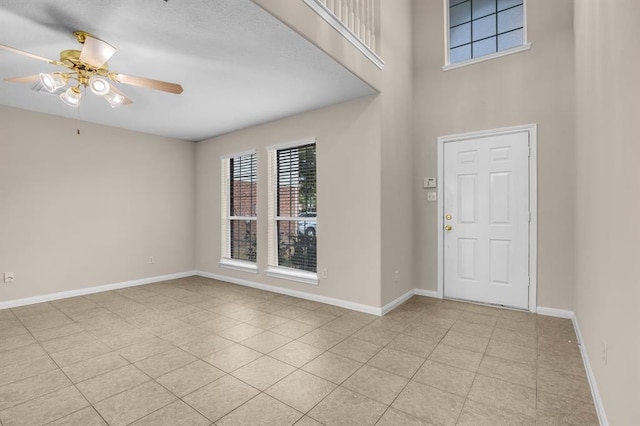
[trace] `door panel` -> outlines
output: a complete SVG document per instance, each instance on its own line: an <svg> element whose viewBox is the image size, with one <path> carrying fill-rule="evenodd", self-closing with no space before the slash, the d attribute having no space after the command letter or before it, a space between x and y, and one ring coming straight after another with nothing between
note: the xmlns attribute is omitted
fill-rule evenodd
<svg viewBox="0 0 640 426"><path fill-rule="evenodd" d="M528 308L529 263L529 132L519 132L444 143L444 167L443 202L445 218L444 225L452 227L444 232L444 296L449 297L522 308ZM446 215L451 215L451 220L446 219Z"/></svg>

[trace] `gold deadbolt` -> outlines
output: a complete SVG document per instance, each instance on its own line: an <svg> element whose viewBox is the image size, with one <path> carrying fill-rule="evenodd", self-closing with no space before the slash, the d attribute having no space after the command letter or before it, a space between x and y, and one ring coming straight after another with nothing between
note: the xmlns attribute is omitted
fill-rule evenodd
<svg viewBox="0 0 640 426"><path fill-rule="evenodd" d="M452 219L452 215L451 214L447 214L445 217L446 220L450 220Z"/></svg>
<svg viewBox="0 0 640 426"><path fill-rule="evenodd" d="M452 226L451 225L447 225L444 227L445 231L450 231L452 230Z"/></svg>

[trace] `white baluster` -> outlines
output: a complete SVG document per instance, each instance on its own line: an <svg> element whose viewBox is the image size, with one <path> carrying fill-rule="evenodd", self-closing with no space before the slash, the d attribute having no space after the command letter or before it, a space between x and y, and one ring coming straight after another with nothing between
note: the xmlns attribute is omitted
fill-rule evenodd
<svg viewBox="0 0 640 426"><path fill-rule="evenodd" d="M361 13L360 0L356 0L355 3L355 13L354 32L357 37L361 39Z"/></svg>
<svg viewBox="0 0 640 426"><path fill-rule="evenodd" d="M375 6L376 4L376 0L372 0L371 5L372 26L371 33L371 38L370 45L371 49L375 51L376 52L378 51L376 42L377 28L378 30L377 10Z"/></svg>

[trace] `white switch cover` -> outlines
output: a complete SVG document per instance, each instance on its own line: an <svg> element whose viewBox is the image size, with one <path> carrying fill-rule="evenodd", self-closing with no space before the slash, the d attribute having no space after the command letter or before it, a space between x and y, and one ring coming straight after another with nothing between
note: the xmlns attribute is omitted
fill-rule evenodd
<svg viewBox="0 0 640 426"><path fill-rule="evenodd" d="M426 188L435 188L436 186L436 178L424 178L423 183L423 187Z"/></svg>
<svg viewBox="0 0 640 426"><path fill-rule="evenodd" d="M436 201L437 199L437 193L435 191L431 191L427 193L427 201Z"/></svg>
<svg viewBox="0 0 640 426"><path fill-rule="evenodd" d="M4 283L13 283L15 279L14 273L12 272L5 272L4 275Z"/></svg>

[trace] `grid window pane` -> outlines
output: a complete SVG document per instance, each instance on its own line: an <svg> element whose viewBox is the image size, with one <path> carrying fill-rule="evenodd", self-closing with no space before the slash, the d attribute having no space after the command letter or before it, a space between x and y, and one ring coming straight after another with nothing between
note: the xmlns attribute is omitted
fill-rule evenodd
<svg viewBox="0 0 640 426"><path fill-rule="evenodd" d="M450 29L450 44L452 48L457 47L461 45L471 43L471 22L466 24L460 25Z"/></svg>
<svg viewBox="0 0 640 426"><path fill-rule="evenodd" d="M518 29L523 27L523 6L519 6L498 13L498 32L501 33Z"/></svg>
<svg viewBox="0 0 640 426"><path fill-rule="evenodd" d="M316 272L317 265L316 238L317 193L316 184L316 150L315 143L287 149L278 150L276 155L277 167L277 224L278 265L312 272Z"/></svg>
<svg viewBox="0 0 640 426"><path fill-rule="evenodd" d="M473 21L473 41L477 41L482 39L496 35L496 28L495 15L492 15ZM477 56L475 50L474 48L474 56Z"/></svg>
<svg viewBox="0 0 640 426"><path fill-rule="evenodd" d="M498 48L500 51L508 49L519 46L523 44L523 29L512 31L498 36Z"/></svg>
<svg viewBox="0 0 640 426"><path fill-rule="evenodd" d="M461 62L472 59L471 52L471 44L466 45L455 48L450 49L450 63L456 63Z"/></svg>
<svg viewBox="0 0 640 426"><path fill-rule="evenodd" d="M496 10L496 0L473 0L472 5L472 18L477 19L491 14L495 14Z"/></svg>
<svg viewBox="0 0 640 426"><path fill-rule="evenodd" d="M505 9L513 7L518 5L522 5L524 1L520 0L498 0L498 11L501 11Z"/></svg>
<svg viewBox="0 0 640 426"><path fill-rule="evenodd" d="M524 43L524 9L523 0L471 0L467 1L449 0L449 63L454 64L519 46Z"/></svg>
<svg viewBox="0 0 640 426"><path fill-rule="evenodd" d="M473 43L473 51L474 57L482 56L496 52L496 37L493 37L486 39Z"/></svg>
<svg viewBox="0 0 640 426"><path fill-rule="evenodd" d="M450 8L449 12L450 22L450 27L451 27L467 22L471 21L471 2L467 1L459 4Z"/></svg>

